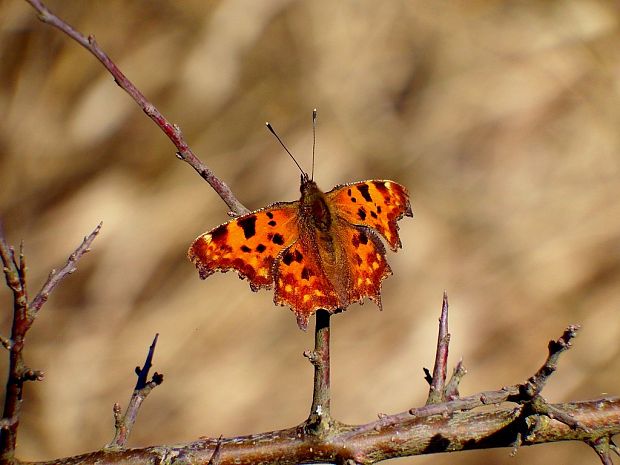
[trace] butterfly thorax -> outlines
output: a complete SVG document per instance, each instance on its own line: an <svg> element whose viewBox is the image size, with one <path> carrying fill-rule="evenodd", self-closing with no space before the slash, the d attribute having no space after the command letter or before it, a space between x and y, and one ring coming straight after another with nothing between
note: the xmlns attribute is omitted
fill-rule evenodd
<svg viewBox="0 0 620 465"><path fill-rule="evenodd" d="M301 188L300 211L300 216L303 221L310 222L314 225L315 229L322 233L329 233L332 223L332 216L324 194L318 187L314 181L308 180L302 180Z"/></svg>
<svg viewBox="0 0 620 465"><path fill-rule="evenodd" d="M342 252L337 246L337 239L334 231L336 220L325 195L318 187L314 181L302 178L299 221L300 225L300 239L308 242L308 247L314 248L318 260L321 265L323 271L333 284L337 277L343 273L342 266L344 262L342 258Z"/></svg>

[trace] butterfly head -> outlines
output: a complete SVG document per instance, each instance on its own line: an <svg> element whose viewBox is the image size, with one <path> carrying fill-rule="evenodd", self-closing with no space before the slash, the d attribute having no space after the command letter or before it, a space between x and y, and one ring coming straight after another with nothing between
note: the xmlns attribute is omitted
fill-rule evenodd
<svg viewBox="0 0 620 465"><path fill-rule="evenodd" d="M314 183L314 182L307 173L306 173L302 171L300 177L300 184L302 192L303 192L304 187L303 186L308 184L310 183Z"/></svg>
<svg viewBox="0 0 620 465"><path fill-rule="evenodd" d="M302 195L302 198L306 197L306 198L320 190L317 185L316 182L311 179L307 173L302 172L301 176L300 187L300 191Z"/></svg>

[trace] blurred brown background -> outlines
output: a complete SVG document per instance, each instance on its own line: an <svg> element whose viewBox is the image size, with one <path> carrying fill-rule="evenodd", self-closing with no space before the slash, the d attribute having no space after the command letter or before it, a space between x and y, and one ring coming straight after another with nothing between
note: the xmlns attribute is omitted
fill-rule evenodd
<svg viewBox="0 0 620 465"><path fill-rule="evenodd" d="M409 187L416 218L401 221L402 252L388 255L395 274L383 286L384 313L371 304L355 306L333 319L333 414L343 422L362 423L421 404L427 392L421 368L432 364L442 291L447 289L451 304L451 367L462 355L469 371L462 384L462 395L524 381L544 360L548 339L558 337L569 322L583 324L583 330L546 389L547 398L556 402L619 394L620 278L620 39L617 2L592 0L503 2L371 1L75 1L49 1L49 6L83 33L90 33L166 116L181 126L194 151L228 183L249 209L298 197L299 173L263 125L270 120L306 169L310 168L312 107L320 109L315 177L326 191L338 183L374 178L394 179ZM0 209L10 242L25 241L32 294L101 219L105 223L101 234L75 274L54 293L29 336L26 357L32 367L46 371L45 382L27 385L18 456L29 459L49 459L99 448L113 437L112 403L126 405L135 381L132 368L141 362L155 332L161 333L154 366L166 379L144 404L130 444L134 446L189 441L200 436L237 435L291 426L306 418L311 399L312 368L301 353L312 345L312 331L301 333L289 309L273 307L271 292L254 293L231 273L201 281L184 254L194 237L226 220L226 206L189 166L175 159L173 146L88 53L59 32L42 24L24 0L1 0L0 11ZM583 464L599 460L585 445L568 443L521 449L513 459L507 449L399 460L404 463ZM8 334L10 295L4 287L0 292L2 334Z"/></svg>

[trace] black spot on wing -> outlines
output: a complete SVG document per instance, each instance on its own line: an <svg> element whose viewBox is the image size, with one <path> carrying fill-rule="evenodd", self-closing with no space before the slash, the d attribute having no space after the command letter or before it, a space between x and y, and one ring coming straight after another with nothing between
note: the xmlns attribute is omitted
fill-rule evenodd
<svg viewBox="0 0 620 465"><path fill-rule="evenodd" d="M264 252L266 250L266 246L264 244L260 244L256 247L256 251L260 253Z"/></svg>
<svg viewBox="0 0 620 465"><path fill-rule="evenodd" d="M225 239L228 233L228 226L227 224L223 224L213 229L210 234L213 241L217 241Z"/></svg>
<svg viewBox="0 0 620 465"><path fill-rule="evenodd" d="M257 217L256 219L256 215L250 215L240 219L238 221L239 226L243 229L245 238L248 239L252 237L256 234L256 228L255 228Z"/></svg>
<svg viewBox="0 0 620 465"><path fill-rule="evenodd" d="M389 189L386 186L384 182L378 181L373 181L373 184L376 188L379 191L383 194L385 195L389 193Z"/></svg>
<svg viewBox="0 0 620 465"><path fill-rule="evenodd" d="M282 257L282 261L285 265L289 266L292 263L293 259L293 254L289 251L291 250L286 250L283 255Z"/></svg>
<svg viewBox="0 0 620 465"><path fill-rule="evenodd" d="M284 243L284 239L282 235L278 233L277 233L273 235L272 239L271 239L274 244L279 245L283 245Z"/></svg>
<svg viewBox="0 0 620 465"><path fill-rule="evenodd" d="M358 216L362 221L366 219L366 212L364 207L360 207L358 210L357 214Z"/></svg>
<svg viewBox="0 0 620 465"><path fill-rule="evenodd" d="M242 244L241 249L242 251L247 253L251 252L251 248L247 247L249 246L243 245Z"/></svg>
<svg viewBox="0 0 620 465"><path fill-rule="evenodd" d="M269 219L273 219L273 215L274 216L272 212L268 211L267 210L266 215L267 215Z"/></svg>
<svg viewBox="0 0 620 465"><path fill-rule="evenodd" d="M311 270L305 267L302 270L301 275L302 279L307 280L314 274Z"/></svg>
<svg viewBox="0 0 620 465"><path fill-rule="evenodd" d="M276 226L276 224L277 224L275 220L270 220L268 223L268 225L274 227L272 226Z"/></svg>
<svg viewBox="0 0 620 465"><path fill-rule="evenodd" d="M356 186L358 190L361 194L364 199L368 202L372 202L372 198L369 193L369 189L368 185L364 184L363 184Z"/></svg>
<svg viewBox="0 0 620 465"><path fill-rule="evenodd" d="M368 243L368 237L364 231L360 231L359 238L360 243L365 245L366 244Z"/></svg>

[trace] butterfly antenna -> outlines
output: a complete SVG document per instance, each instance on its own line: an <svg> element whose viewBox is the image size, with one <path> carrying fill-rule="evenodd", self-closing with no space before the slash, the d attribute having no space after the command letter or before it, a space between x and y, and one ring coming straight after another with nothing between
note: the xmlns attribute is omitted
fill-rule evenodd
<svg viewBox="0 0 620 465"><path fill-rule="evenodd" d="M297 166L302 174L307 180L307 175L303 170L295 158L289 150L285 145L276 132L269 122L266 122L266 125L269 130L276 138L280 144L289 155L294 162Z"/></svg>
<svg viewBox="0 0 620 465"><path fill-rule="evenodd" d="M312 124L313 134L312 155L312 161L311 180L313 180L314 173L315 159L316 136L316 127L317 113L317 109L315 108L312 113Z"/></svg>

